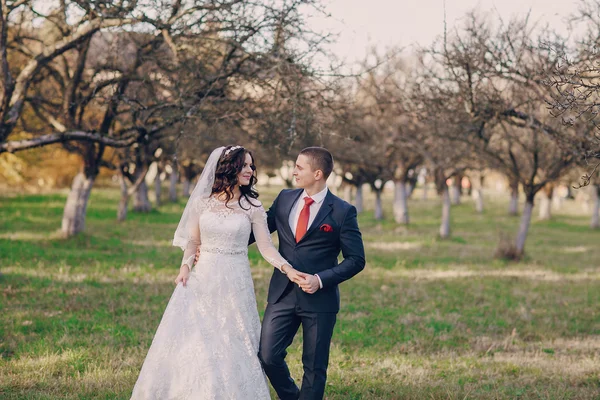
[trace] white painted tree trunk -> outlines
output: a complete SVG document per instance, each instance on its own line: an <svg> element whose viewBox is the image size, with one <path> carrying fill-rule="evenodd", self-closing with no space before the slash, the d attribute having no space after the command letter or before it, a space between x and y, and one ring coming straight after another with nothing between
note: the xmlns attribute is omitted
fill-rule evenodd
<svg viewBox="0 0 600 400"><path fill-rule="evenodd" d="M454 205L459 205L461 201L461 186L460 177L455 177L454 179L453 177L453 182L450 189L450 194L451 204Z"/></svg>
<svg viewBox="0 0 600 400"><path fill-rule="evenodd" d="M590 194L592 206L592 214L590 226L592 229L596 229L600 228L600 194L599 196L600 185L590 185Z"/></svg>
<svg viewBox="0 0 600 400"><path fill-rule="evenodd" d="M382 202L382 190L375 190L375 213L374 211L375 220L383 220L384 218Z"/></svg>
<svg viewBox="0 0 600 400"><path fill-rule="evenodd" d="M550 220L551 218L551 208L552 204L551 200L548 196L544 191L541 191L540 194L541 196L539 214L539 219L542 220Z"/></svg>
<svg viewBox="0 0 600 400"><path fill-rule="evenodd" d="M563 197L558 194L557 191L555 191L553 192L552 201L552 207L554 211L558 211L562 209L564 199L563 198Z"/></svg>
<svg viewBox="0 0 600 400"><path fill-rule="evenodd" d="M355 204L356 210L357 208L357 213L362 213L364 208L363 203L363 192L362 185L358 185L356 189Z"/></svg>
<svg viewBox="0 0 600 400"><path fill-rule="evenodd" d="M524 253L524 247L527 236L532 214L534 203L533 205L533 200L528 200L525 204L522 215L521 220L520 227L517 235L516 242L516 249L518 254L521 255Z"/></svg>
<svg viewBox="0 0 600 400"><path fill-rule="evenodd" d="M189 198L190 194L191 182L186 176L183 180L183 196L187 198Z"/></svg>
<svg viewBox="0 0 600 400"><path fill-rule="evenodd" d="M408 202L407 201L408 195L406 192L407 185L403 181L399 180L394 182L394 206L393 208L395 221L400 224L409 224Z"/></svg>
<svg viewBox="0 0 600 400"><path fill-rule="evenodd" d="M177 187L178 175L177 171L174 167L173 170L170 175L169 199L172 202L177 202Z"/></svg>
<svg viewBox="0 0 600 400"><path fill-rule="evenodd" d="M349 203L352 203L352 186L347 184L344 188L344 200Z"/></svg>
<svg viewBox="0 0 600 400"><path fill-rule="evenodd" d="M509 204L509 215L514 216L518 215L518 187L515 189L511 189L511 196Z"/></svg>
<svg viewBox="0 0 600 400"><path fill-rule="evenodd" d="M161 180L160 174L160 170L158 170L154 181L155 201L156 205L159 206L161 202L162 183Z"/></svg>
<svg viewBox="0 0 600 400"><path fill-rule="evenodd" d="M475 205L476 212L480 213L480 214L484 212L484 201L483 194L484 178L484 174L480 171L476 171L469 177L471 183L470 187L471 195L474 201Z"/></svg>
<svg viewBox="0 0 600 400"><path fill-rule="evenodd" d="M483 189L478 187L478 188L473 189L473 195L472 193L473 198L474 198L476 211L479 213L483 213L484 211Z"/></svg>
<svg viewBox="0 0 600 400"><path fill-rule="evenodd" d="M142 181L138 187L135 193L134 202L134 210L137 212L147 212L151 211L152 207L149 199L148 192L148 188L145 181Z"/></svg>
<svg viewBox="0 0 600 400"><path fill-rule="evenodd" d="M64 209L61 227L62 232L65 236L70 237L85 230L85 222L87 206L91 192L96 177L86 177L84 173L80 172L75 176Z"/></svg>
<svg viewBox="0 0 600 400"><path fill-rule="evenodd" d="M417 184L413 183L415 181L408 181L410 182L406 182L405 187L406 193L405 198L409 199L412 195Z"/></svg>
<svg viewBox="0 0 600 400"><path fill-rule="evenodd" d="M439 232L441 238L448 238L450 235L450 218L451 202L450 197L449 190L447 186L445 186L442 195L442 219Z"/></svg>
<svg viewBox="0 0 600 400"><path fill-rule="evenodd" d="M422 184L422 199L423 201L427 201L428 199L428 186L426 182Z"/></svg>
<svg viewBox="0 0 600 400"><path fill-rule="evenodd" d="M117 221L122 222L126 220L128 210L129 196L128 189L127 185L123 176L122 175L120 181L121 193L121 197L118 208L117 217Z"/></svg>

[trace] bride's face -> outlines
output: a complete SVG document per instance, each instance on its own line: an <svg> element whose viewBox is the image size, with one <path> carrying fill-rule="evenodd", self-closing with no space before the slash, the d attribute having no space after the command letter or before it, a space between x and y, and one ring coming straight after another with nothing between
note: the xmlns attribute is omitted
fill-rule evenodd
<svg viewBox="0 0 600 400"><path fill-rule="evenodd" d="M254 172L254 166L253 161L251 156L247 153L245 156L245 160L244 165L241 171L237 176L239 185L244 186L249 185L252 176Z"/></svg>

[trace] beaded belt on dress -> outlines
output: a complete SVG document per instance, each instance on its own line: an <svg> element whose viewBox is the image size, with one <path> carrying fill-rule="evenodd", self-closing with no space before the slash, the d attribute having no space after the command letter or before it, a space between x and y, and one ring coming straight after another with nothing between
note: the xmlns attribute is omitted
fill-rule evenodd
<svg viewBox="0 0 600 400"><path fill-rule="evenodd" d="M200 249L200 253L209 253L227 255L247 255L248 251L247 248L237 249L217 247L207 246L201 246Z"/></svg>

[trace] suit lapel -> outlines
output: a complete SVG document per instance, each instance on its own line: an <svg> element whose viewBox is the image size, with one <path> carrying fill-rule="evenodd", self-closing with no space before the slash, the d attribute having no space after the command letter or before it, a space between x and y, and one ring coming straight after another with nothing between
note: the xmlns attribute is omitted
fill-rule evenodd
<svg viewBox="0 0 600 400"><path fill-rule="evenodd" d="M289 217L292 211L294 205L297 201L303 192L303 190L297 190L297 193L292 193L286 201L282 206L284 212L285 220L283 221L284 229L289 235L293 243L295 243L295 237L293 233L289 224Z"/></svg>
<svg viewBox="0 0 600 400"><path fill-rule="evenodd" d="M310 234L319 228L321 223L330 212L331 214L333 207L334 197L330 190L329 190L324 200L322 205L317 214L313 222L307 231L298 244L304 242Z"/></svg>

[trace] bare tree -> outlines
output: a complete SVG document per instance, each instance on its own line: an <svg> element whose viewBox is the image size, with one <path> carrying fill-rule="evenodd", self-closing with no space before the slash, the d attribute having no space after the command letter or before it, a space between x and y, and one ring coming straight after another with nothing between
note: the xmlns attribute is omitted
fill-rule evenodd
<svg viewBox="0 0 600 400"><path fill-rule="evenodd" d="M0 152L17 151L61 142L66 149L81 156L83 168L74 180L67 202L63 219L63 233L70 235L84 230L87 201L100 167L118 168L104 160L106 147L127 147L137 143L148 143L167 134L173 125L195 119L206 120L230 119L249 120L243 108L257 103L247 101L254 86L265 85L274 79L265 79L264 72L281 65L283 59L276 53L278 40L274 32L280 30L292 36L305 55L317 52L323 37L306 29L304 25L306 15L300 7L318 8L318 1L298 1L262 4L244 0L213 1L132 3L60 2L57 8L45 14L38 9L40 2L32 1L19 2L2 8L0 47L3 59L2 89L3 94L0 111ZM292 54L282 64L291 66L297 75L306 76L303 65L311 59L294 58ZM45 128L34 130L21 116L25 107L30 107ZM24 140L8 138L16 128L34 137ZM40 30L27 23L33 18L45 27ZM255 118L266 114L251 106ZM79 18L75 21L67 14L75 9ZM143 180L138 187L143 189Z"/></svg>
<svg viewBox="0 0 600 400"><path fill-rule="evenodd" d="M445 120L441 114L433 114L424 119L422 129L422 143L420 150L425 160L426 164L432 170L436 189L442 203L442 212L439 233L440 237L444 239L450 237L451 233L451 207L452 203L449 188L447 182L452 179L463 174L465 170L474 165L475 161L469 156L468 147L461 143L456 144L449 140L450 135L447 130L455 127L445 123Z"/></svg>
<svg viewBox="0 0 600 400"><path fill-rule="evenodd" d="M399 50L392 50L383 59L374 52L375 66L368 66L365 60L364 67L367 71L361 85L364 95L361 103L363 107L368 107L369 115L375 120L377 134L373 141L378 144L378 155L374 159L382 161L381 169L394 180L394 199L393 208L395 221L400 224L408 224L410 220L408 208L408 189L411 172L416 177L415 169L423 162L423 156L417 149L419 145L417 129L419 128L414 115L408 110L407 105L410 94L413 71L401 57Z"/></svg>
<svg viewBox="0 0 600 400"><path fill-rule="evenodd" d="M473 169L468 171L467 175L469 176L471 184L473 201L475 201L475 208L478 213L484 213L484 197L483 192L485 173L484 169Z"/></svg>
<svg viewBox="0 0 600 400"><path fill-rule="evenodd" d="M543 82L552 89L551 97L547 100L553 115L560 119L564 125L581 130L588 134L576 136L565 135L562 130L552 132L560 143L569 148L582 160L588 161L600 158L600 140L597 117L600 110L600 84L598 80L600 73L600 67L597 50L600 43L600 3L596 0L580 0L578 9L570 18L571 26L579 28L576 33L580 35L573 46L569 46L567 41L557 39L545 41L545 46L554 53L559 61L554 67L553 73ZM582 186L588 185L594 176L599 163L595 160L592 165L587 167L589 172L582 177ZM588 125L593 125L597 129L585 129Z"/></svg>
<svg viewBox="0 0 600 400"><path fill-rule="evenodd" d="M405 108L405 103L409 70L396 51L392 51L382 57L373 50L363 63L362 68L364 72L355 77L354 81L340 88L335 113L336 125L331 129L335 132L334 145L343 155L342 159L344 166L341 174L347 187L356 186L356 207L362 210L362 185L367 182L375 195L375 219L383 219L382 191L386 182L394 180L394 217L396 222L405 224L409 223L407 187L410 175L423 160L422 155L415 149L416 143L413 139L416 120Z"/></svg>
<svg viewBox="0 0 600 400"><path fill-rule="evenodd" d="M329 139L330 147L335 148L338 155L337 159L341 167L341 176L345 183L356 187L355 205L360 213L363 209L363 185L368 184L375 195L374 216L376 220L382 220L384 216L382 198L382 194L385 182L392 179L390 154L387 150L391 144L392 137L389 130L381 125L381 114L375 110L376 102L364 81L359 81L358 88L346 88L340 94L336 108L336 118L338 122L333 128L335 133Z"/></svg>
<svg viewBox="0 0 600 400"><path fill-rule="evenodd" d="M572 151L561 146L551 133L563 130L564 135L576 138L581 135L581 131L565 129L555 122L544 106L549 93L542 81L558 62L555 56L540 45L541 39L534 39L532 28L527 20L516 20L494 29L488 20L472 14L464 27L427 52L424 58L432 61L431 66L425 68L425 80L435 83L437 94L429 104L449 104L445 111L451 113L447 123L461 129L449 130L449 139L454 142L461 142L469 148L468 153L483 161L489 167L502 172L513 182L519 182L525 192L526 202L518 235L515 244L516 254L523 254L535 195L546 185L557 180L565 173L575 160ZM551 33L542 30L542 38Z"/></svg>

